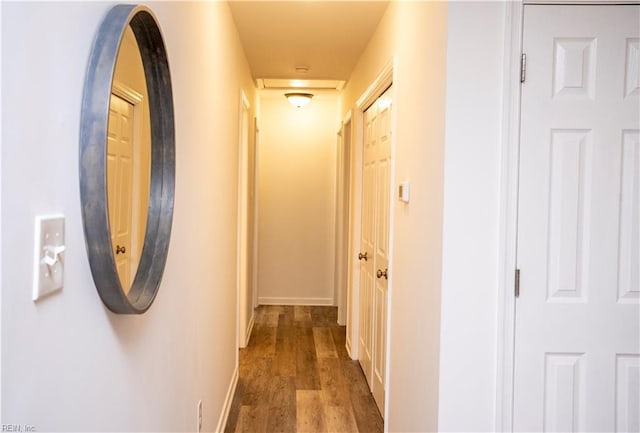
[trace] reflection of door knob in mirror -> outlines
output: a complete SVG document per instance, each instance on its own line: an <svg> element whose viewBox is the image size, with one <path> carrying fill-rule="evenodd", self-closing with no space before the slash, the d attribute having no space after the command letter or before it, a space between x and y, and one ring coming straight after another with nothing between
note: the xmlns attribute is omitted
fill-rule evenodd
<svg viewBox="0 0 640 433"><path fill-rule="evenodd" d="M367 255L368 253L366 252L364 253L359 253L358 255L358 259L361 260L367 261L368 259Z"/></svg>
<svg viewBox="0 0 640 433"><path fill-rule="evenodd" d="M386 269L383 271L380 269L378 269L377 272L377 278L381 278L383 277L386 279L388 279L388 269Z"/></svg>
<svg viewBox="0 0 640 433"><path fill-rule="evenodd" d="M126 253L126 249L125 246L121 246L117 245L116 250L116 254L125 253Z"/></svg>

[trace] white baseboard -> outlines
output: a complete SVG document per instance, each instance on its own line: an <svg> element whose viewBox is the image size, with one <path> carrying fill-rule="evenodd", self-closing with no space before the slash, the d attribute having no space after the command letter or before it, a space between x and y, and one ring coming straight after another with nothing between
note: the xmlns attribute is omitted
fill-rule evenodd
<svg viewBox="0 0 640 433"><path fill-rule="evenodd" d="M232 403L235 393L238 381L239 375L238 367L236 364L231 380L219 419L219 421L215 431L219 433L223 433L227 422Z"/></svg>
<svg viewBox="0 0 640 433"><path fill-rule="evenodd" d="M293 305L316 306L334 306L333 298L301 298L279 297L259 297L258 301L260 305Z"/></svg>

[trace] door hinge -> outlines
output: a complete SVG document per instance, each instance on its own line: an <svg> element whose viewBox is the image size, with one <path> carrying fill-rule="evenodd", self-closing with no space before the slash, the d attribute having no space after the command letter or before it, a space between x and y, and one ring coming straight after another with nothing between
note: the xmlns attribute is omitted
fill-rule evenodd
<svg viewBox="0 0 640 433"><path fill-rule="evenodd" d="M515 269L514 286L515 297L518 298L520 294L520 269Z"/></svg>
<svg viewBox="0 0 640 433"><path fill-rule="evenodd" d="M527 54L523 53L521 55L521 65L520 82L523 83L525 82L526 76L526 55Z"/></svg>

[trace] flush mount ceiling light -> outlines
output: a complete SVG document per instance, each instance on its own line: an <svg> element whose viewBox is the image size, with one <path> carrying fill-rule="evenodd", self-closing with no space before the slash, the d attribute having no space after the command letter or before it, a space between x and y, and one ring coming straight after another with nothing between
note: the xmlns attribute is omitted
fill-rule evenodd
<svg viewBox="0 0 640 433"><path fill-rule="evenodd" d="M285 96L291 104L299 108L309 103L314 94L308 93L286 93Z"/></svg>

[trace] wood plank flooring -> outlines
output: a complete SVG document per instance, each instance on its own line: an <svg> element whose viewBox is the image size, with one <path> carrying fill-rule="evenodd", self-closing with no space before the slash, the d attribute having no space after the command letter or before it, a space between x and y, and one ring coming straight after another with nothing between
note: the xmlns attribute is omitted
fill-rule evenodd
<svg viewBox="0 0 640 433"><path fill-rule="evenodd" d="M225 432L252 433L282 432L286 433L305 432L314 432L374 433L383 431L383 421L371 394L359 364L348 357L345 347L345 327L337 326L337 307L275 306L260 306L256 311L255 323L249 345L240 351L239 379L226 426Z"/></svg>

